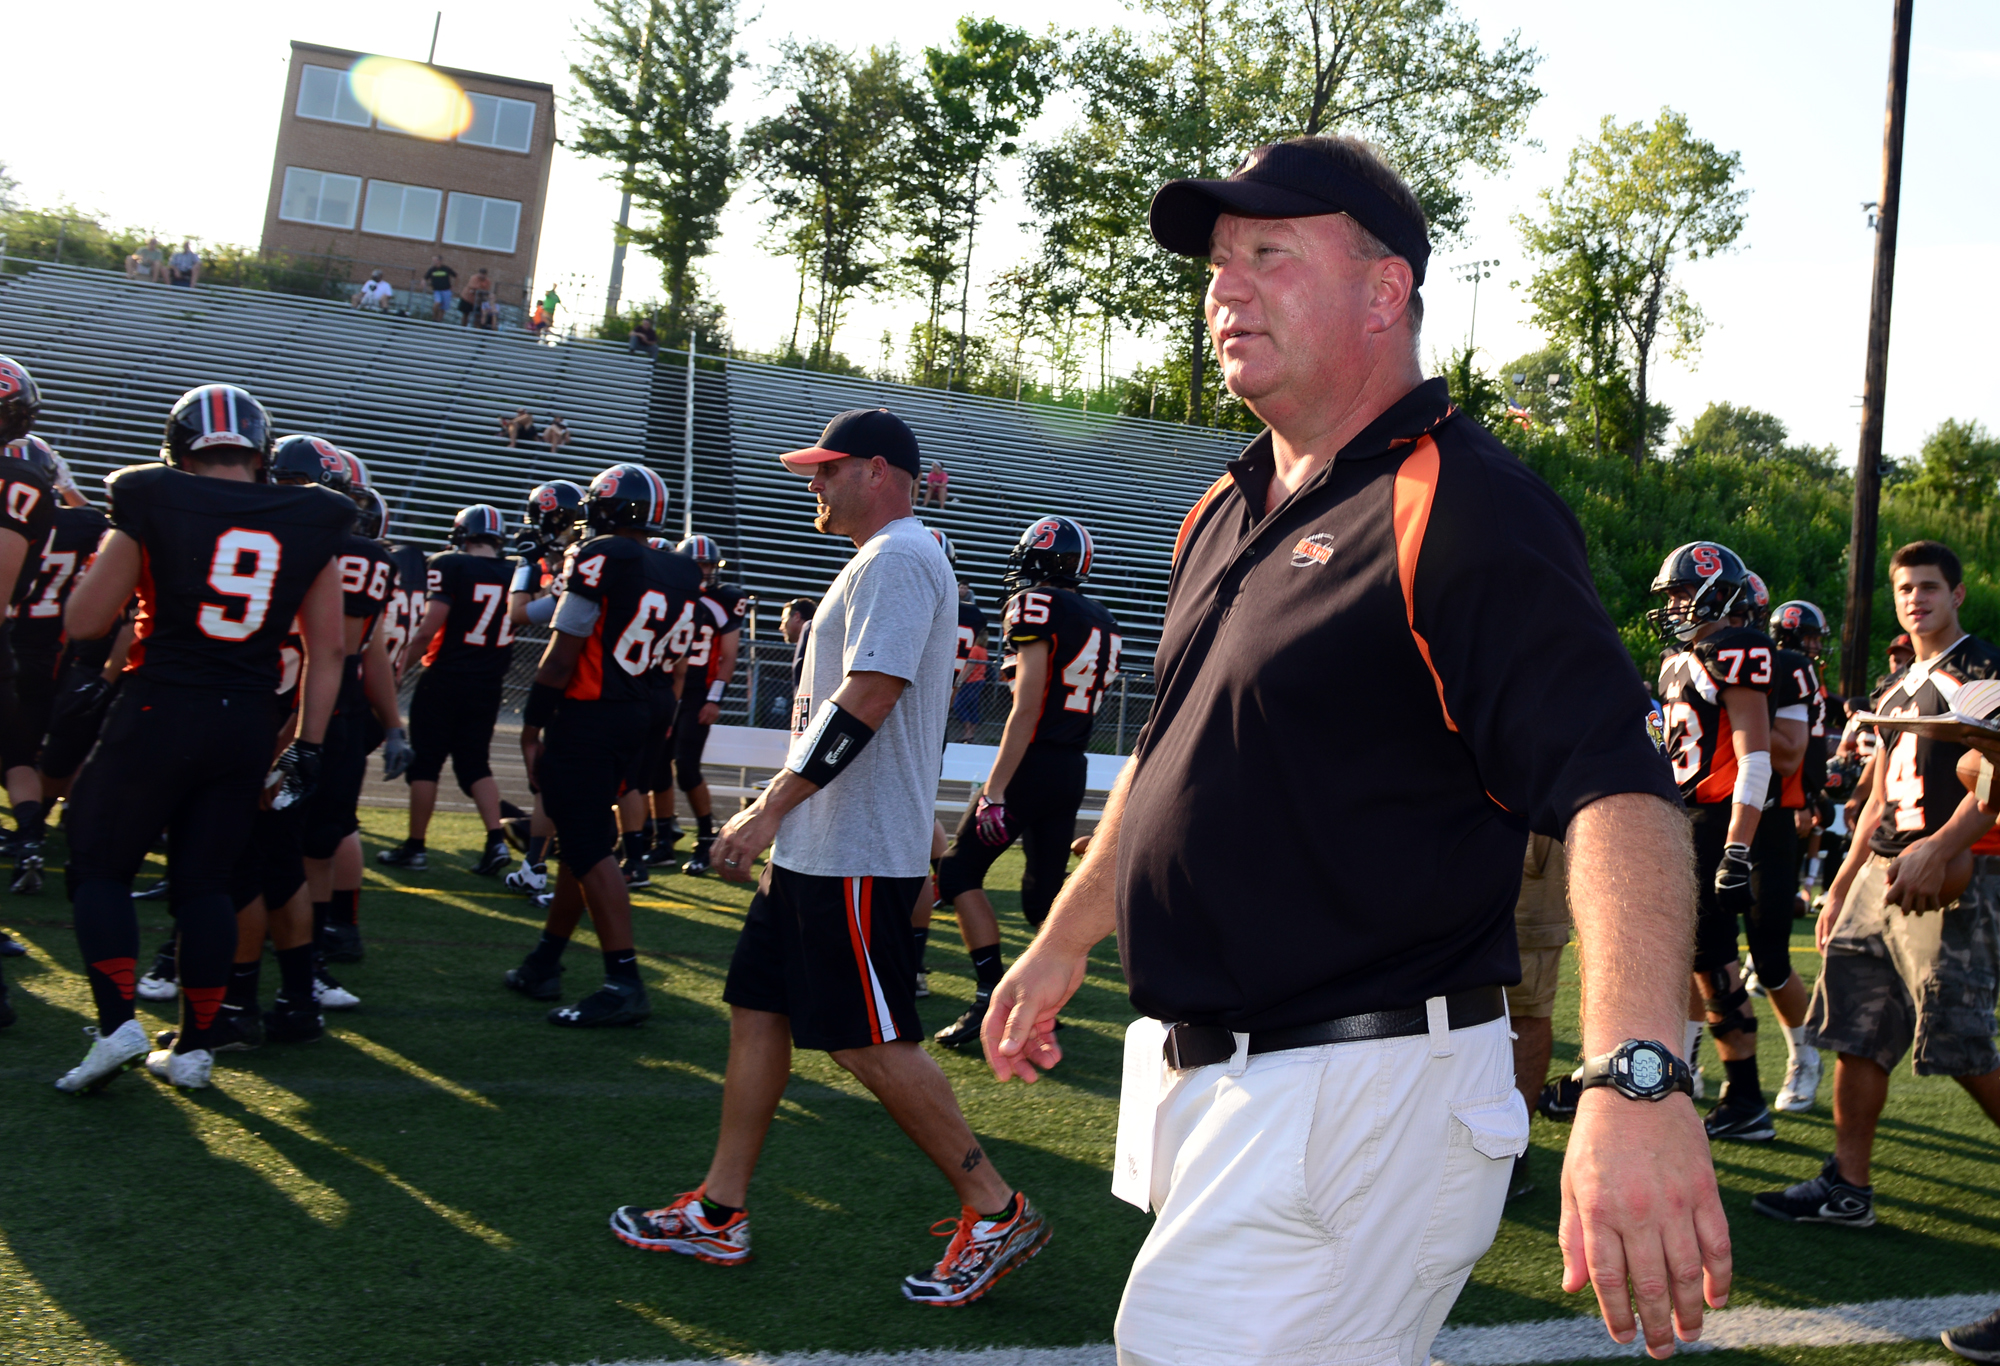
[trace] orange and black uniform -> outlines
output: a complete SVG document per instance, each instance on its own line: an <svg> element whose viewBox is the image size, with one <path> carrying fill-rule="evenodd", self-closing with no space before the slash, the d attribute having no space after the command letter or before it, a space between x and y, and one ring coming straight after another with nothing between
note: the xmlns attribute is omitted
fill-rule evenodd
<svg viewBox="0 0 2000 1366"><path fill-rule="evenodd" d="M1904 731L1881 734L1877 780L1887 806L1869 845L1872 852L1894 859L1918 839L1936 833L1956 810L1966 791L1955 775L1965 747ZM2000 677L2000 649L1967 634L1937 658L1913 663L1893 677L1877 697L1872 710L1885 715L1908 716L1936 715L1951 711L1959 690L1965 682ZM2000 843L1990 832L1973 850L1981 856L2000 851Z"/></svg>
<svg viewBox="0 0 2000 1366"><path fill-rule="evenodd" d="M313 582L341 547L355 514L352 502L318 486L284 486L200 477L158 464L119 470L106 480L111 522L141 546L134 643L98 740L74 781L65 819L71 852L68 870L78 935L103 1029L129 1020L138 930L130 899L131 881L163 828L169 836L168 869L179 936L184 1031L206 1029L221 1001L236 943L230 876L251 827L273 754L282 648Z"/></svg>
<svg viewBox="0 0 2000 1366"><path fill-rule="evenodd" d="M1657 687L1664 705L1673 775L1691 812L1699 899L1694 970L1709 973L1739 959L1737 917L1721 909L1713 883L1727 843L1737 772L1734 730L1721 692L1739 686L1765 695L1773 718L1778 708L1773 692L1792 683L1779 678L1776 647L1767 635L1749 627L1724 627L1664 661Z"/></svg>
<svg viewBox="0 0 2000 1366"><path fill-rule="evenodd" d="M1072 589L1043 585L1016 592L1002 610L1002 634L1010 654L1041 640L1050 644L1048 670L1031 741L1003 795L1009 832L1021 839L1025 861L1021 887L1022 911L1031 926L1041 925L1062 885L1087 778L1086 752L1095 714L1115 673L1120 644L1116 622L1102 605ZM976 801L964 813L938 871L939 895L947 900L981 886L988 869L1007 846L989 845L978 836Z"/></svg>
<svg viewBox="0 0 2000 1366"><path fill-rule="evenodd" d="M513 654L513 634L506 607L514 566L507 559L449 551L431 557L428 567L429 599L450 604L444 627L427 645L423 659L426 669L411 699L409 726L413 757L406 780L437 782L448 756L459 788L469 794L474 783L491 775L490 745L502 698L504 680Z"/></svg>
<svg viewBox="0 0 2000 1366"><path fill-rule="evenodd" d="M1773 775L1772 788L1752 844L1754 907L1745 918L1745 937L1758 978L1767 989L1782 986L1791 975L1789 948L1799 881L1801 849L1794 813L1806 806L1807 770L1818 753L1820 781L1824 778L1824 749L1819 738L1824 734L1824 696L1812 660L1800 652L1778 647L1773 653L1774 673L1768 702L1773 731L1780 720L1798 720L1805 725L1808 737L1805 756L1797 770L1786 776Z"/></svg>
<svg viewBox="0 0 2000 1366"><path fill-rule="evenodd" d="M1391 406L1275 510L1265 512L1274 466L1268 435L1257 437L1188 515L1180 532L1156 663L1158 698L1136 745L1117 862L1119 943L1134 1006L1153 1018L1251 1031L1312 1024L1359 1012L1420 1007L1431 997L1520 981L1514 912L1528 831L1562 838L1575 812L1610 794L1638 792L1678 801L1671 774L1648 734L1648 694L1597 595L1577 521L1544 482L1450 402L1444 380L1431 379Z"/></svg>
<svg viewBox="0 0 2000 1366"><path fill-rule="evenodd" d="M654 685L648 680L670 648L672 631L701 591L701 571L693 560L676 552L656 550L629 536L602 536L575 549L552 627L563 634L584 636L583 648L553 718L548 722L536 774L545 811L556 827L560 859L578 877L615 853L617 836L612 806L633 766L633 756L654 703Z"/></svg>
<svg viewBox="0 0 2000 1366"><path fill-rule="evenodd" d="M20 536L27 545L9 603L16 618L24 614L40 579L39 558L53 531L57 499L42 474L24 461L0 457L0 529ZM0 763L8 767L32 764L42 737L17 690L18 621L12 619L0 624Z"/></svg>
<svg viewBox="0 0 2000 1366"><path fill-rule="evenodd" d="M428 565L421 550L413 546L390 546L385 549L394 568L394 578L381 625L390 662L400 679L406 671L415 633L424 614L428 590Z"/></svg>
<svg viewBox="0 0 2000 1366"><path fill-rule="evenodd" d="M747 597L742 589L728 584L704 588L694 618L694 637L688 651L680 714L674 725L674 763L677 784L682 792L692 792L703 784L702 758L710 728L698 722L698 713L713 691L720 702L720 691L712 686L719 681L726 685L731 680L719 678L719 645L724 636L738 633L742 627Z"/></svg>
<svg viewBox="0 0 2000 1366"><path fill-rule="evenodd" d="M302 820L304 856L317 859L331 858L341 842L358 828L358 799L365 780L367 756L381 741L381 727L373 715L362 679L363 650L385 615L397 580L397 569L389 553L377 542L351 533L341 550L339 561L346 618L365 621L357 651L344 659L340 694L326 733L320 781L303 804Z"/></svg>
<svg viewBox="0 0 2000 1366"><path fill-rule="evenodd" d="M39 561L32 553L20 572L26 585L8 629L16 670L15 677L21 716L19 734L30 746L25 755L0 755L0 767L35 763L50 720L65 641L61 613L83 567L89 562L110 521L94 507L55 506L52 525L39 549Z"/></svg>

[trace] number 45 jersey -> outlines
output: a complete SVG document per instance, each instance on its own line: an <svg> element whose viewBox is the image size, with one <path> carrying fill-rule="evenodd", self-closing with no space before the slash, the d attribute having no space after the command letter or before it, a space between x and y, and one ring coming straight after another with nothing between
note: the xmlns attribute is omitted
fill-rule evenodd
<svg viewBox="0 0 2000 1366"><path fill-rule="evenodd" d="M280 677L279 651L315 578L344 543L355 516L352 502L320 486L282 486L200 476L157 464L127 467L106 478L111 525L139 542L143 557L137 592L136 638L125 669L150 680L179 685L270 692Z"/></svg>
<svg viewBox="0 0 2000 1366"><path fill-rule="evenodd" d="M1009 599L1003 611L1002 632L1010 655L1038 639L1051 642L1050 666L1032 741L1039 744L1080 751L1089 744L1095 712L1116 673L1121 640L1113 616L1101 605L1074 590L1048 586L1021 590Z"/></svg>
<svg viewBox="0 0 2000 1366"><path fill-rule="evenodd" d="M582 598L597 606L597 615L564 695L568 700L647 703L653 694L647 671L666 667L678 635L682 650L691 642L696 603L702 594L702 571L693 559L672 551L657 550L632 537L601 536L573 550L564 587L564 598ZM558 604L557 621L564 620L564 605Z"/></svg>
<svg viewBox="0 0 2000 1366"><path fill-rule="evenodd" d="M1732 724L1720 694L1730 687L1748 688L1768 698L1776 679L1775 647L1768 635L1750 628L1726 627L1664 661L1658 683L1668 731L1668 755L1684 801L1694 806L1731 803L1737 774Z"/></svg>

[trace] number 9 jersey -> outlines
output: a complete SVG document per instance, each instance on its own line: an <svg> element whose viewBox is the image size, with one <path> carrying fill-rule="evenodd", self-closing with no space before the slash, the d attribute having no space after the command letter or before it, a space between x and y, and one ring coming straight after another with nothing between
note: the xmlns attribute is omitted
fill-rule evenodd
<svg viewBox="0 0 2000 1366"><path fill-rule="evenodd" d="M554 624L564 631L568 599L582 599L596 606L596 615L564 695L566 701L647 703L654 691L647 674L668 666L678 634L682 649L690 639L696 603L702 594L702 573L695 560L673 551L657 550L630 536L604 535L573 549Z"/></svg>
<svg viewBox="0 0 2000 1366"><path fill-rule="evenodd" d="M1047 640L1051 645L1049 669L1032 742L1079 751L1089 744L1095 712L1116 673L1121 642L1115 620L1103 606L1074 590L1047 585L1020 590L1004 605L1001 630L1009 655L1034 641Z"/></svg>
<svg viewBox="0 0 2000 1366"><path fill-rule="evenodd" d="M1664 661L1657 687L1666 713L1669 758L1684 801L1692 805L1731 804L1737 771L1732 724L1720 694L1738 686L1770 697L1776 677L1776 646L1766 634L1746 627L1725 627Z"/></svg>
<svg viewBox="0 0 2000 1366"><path fill-rule="evenodd" d="M117 470L106 479L111 524L140 544L142 555L133 644L125 670L151 680L177 685L269 692L280 677L279 651L315 578L342 546L355 519L353 502L317 485L286 486L201 477L156 463Z"/></svg>

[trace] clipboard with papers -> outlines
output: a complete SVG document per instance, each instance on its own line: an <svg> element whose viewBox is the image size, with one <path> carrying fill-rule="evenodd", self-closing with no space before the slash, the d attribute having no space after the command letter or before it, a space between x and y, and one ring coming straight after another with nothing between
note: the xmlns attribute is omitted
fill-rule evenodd
<svg viewBox="0 0 2000 1366"><path fill-rule="evenodd" d="M1953 699L1953 709L1946 713L1923 716L1858 713L1854 720L1863 725L1889 731L1906 731L1928 738L1962 745L1993 758L2000 758L2000 713L2000 680L1974 680L1961 685Z"/></svg>

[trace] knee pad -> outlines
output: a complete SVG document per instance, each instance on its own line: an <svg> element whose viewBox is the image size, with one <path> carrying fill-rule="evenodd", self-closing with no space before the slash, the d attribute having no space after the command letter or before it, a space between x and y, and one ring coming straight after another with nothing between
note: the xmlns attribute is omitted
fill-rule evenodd
<svg viewBox="0 0 2000 1366"><path fill-rule="evenodd" d="M690 794L705 784L705 777L699 766L684 764L676 764L675 780L679 790L686 794Z"/></svg>
<svg viewBox="0 0 2000 1366"><path fill-rule="evenodd" d="M1755 1012L1744 1009L1750 997L1744 988L1727 989L1727 978L1721 972L1710 972L1704 982L1704 1007L1706 1014L1722 1017L1708 1024L1711 1035L1719 1039L1738 1031L1755 1033L1757 1026Z"/></svg>
<svg viewBox="0 0 2000 1366"><path fill-rule="evenodd" d="M966 866L965 861L947 854L936 866L935 877L938 899L951 903L959 895L967 891L983 889L983 878Z"/></svg>
<svg viewBox="0 0 2000 1366"><path fill-rule="evenodd" d="M492 776L490 764L479 765L463 764L454 759L453 770L458 787L469 799L472 795L472 788L478 782Z"/></svg>

